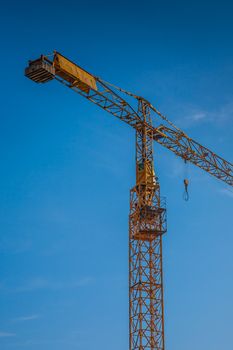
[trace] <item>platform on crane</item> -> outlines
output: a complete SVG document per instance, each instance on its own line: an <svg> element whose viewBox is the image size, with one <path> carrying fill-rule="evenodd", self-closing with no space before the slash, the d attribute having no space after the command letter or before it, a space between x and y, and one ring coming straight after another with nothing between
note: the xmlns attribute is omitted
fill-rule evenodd
<svg viewBox="0 0 233 350"><path fill-rule="evenodd" d="M137 240L151 241L165 233L167 229L166 226L166 211L165 207L150 206L146 205L139 210L139 214L136 212L131 216L134 221L136 229L133 234L133 238Z"/></svg>

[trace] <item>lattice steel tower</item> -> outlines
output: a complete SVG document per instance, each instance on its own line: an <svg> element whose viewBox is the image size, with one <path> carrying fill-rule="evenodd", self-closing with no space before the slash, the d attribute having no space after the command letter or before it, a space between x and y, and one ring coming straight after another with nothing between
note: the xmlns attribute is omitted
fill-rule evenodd
<svg viewBox="0 0 233 350"><path fill-rule="evenodd" d="M29 65L25 71L25 76L38 83L45 83L53 79L57 80L130 126L136 131L136 185L130 190L129 241L129 350L165 350L164 335L163 279L162 256L162 236L166 231L166 215L165 200L160 197L160 186L154 171L153 152L153 142L157 142L174 153L185 161L191 163L233 187L233 165L207 148L192 139L172 123L146 100L100 79L89 73L57 52L51 56L42 56L33 61L29 61ZM132 98L133 105L126 100ZM153 112L153 120L150 116Z"/></svg>
<svg viewBox="0 0 233 350"><path fill-rule="evenodd" d="M151 125L150 109L146 101L138 99L138 113L144 122L141 127L136 132L136 186L130 190L129 240L129 311L130 315L129 320L130 350L164 350L164 322L162 260L162 235L166 230L166 220L164 203L161 203L159 180L155 177L153 158L153 143L151 135L151 129L146 125Z"/></svg>

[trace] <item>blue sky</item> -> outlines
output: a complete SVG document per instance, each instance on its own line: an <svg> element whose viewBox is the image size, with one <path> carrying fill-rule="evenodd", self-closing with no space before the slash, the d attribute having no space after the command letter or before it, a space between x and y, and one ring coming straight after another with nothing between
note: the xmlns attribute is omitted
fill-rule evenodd
<svg viewBox="0 0 233 350"><path fill-rule="evenodd" d="M134 132L128 127L56 82L40 86L25 78L23 72L28 60L56 49L98 76L146 98L193 138L232 162L233 134L233 29L232 16L233 6L227 1L160 2L156 1L50 1L35 3L23 0L2 3L0 15L1 57L1 115L0 142L1 146L0 199L0 349L50 350L128 349L128 229L129 189L135 184L134 165ZM155 161L163 195L167 196L168 218L168 234L164 236L165 326L167 350L209 350L230 349L232 345L233 303L233 247L232 224L233 192L225 185L191 165L185 169L183 162L166 150L155 144ZM190 183L190 202L183 201L183 178L188 173Z"/></svg>

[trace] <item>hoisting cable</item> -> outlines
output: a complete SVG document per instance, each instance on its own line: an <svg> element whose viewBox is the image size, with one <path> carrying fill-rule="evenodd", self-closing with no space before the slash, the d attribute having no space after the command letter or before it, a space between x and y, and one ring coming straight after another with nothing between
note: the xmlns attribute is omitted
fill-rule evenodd
<svg viewBox="0 0 233 350"><path fill-rule="evenodd" d="M137 99L140 99L140 96L138 96L132 93L117 86L102 79L98 77L96 77L97 80L104 83L106 85L108 85L115 89L128 95Z"/></svg>
<svg viewBox="0 0 233 350"><path fill-rule="evenodd" d="M143 98L128 91L117 86L102 79L98 77L95 78L100 82L104 82L103 83L112 87L119 91L128 95L129 96L133 97L138 100L141 99L146 101L151 109L160 117L165 121L171 126L179 132L184 135L184 132L173 124L171 121L169 121L167 117L166 117L153 106L150 102ZM188 136L186 135L185 135L186 137Z"/></svg>

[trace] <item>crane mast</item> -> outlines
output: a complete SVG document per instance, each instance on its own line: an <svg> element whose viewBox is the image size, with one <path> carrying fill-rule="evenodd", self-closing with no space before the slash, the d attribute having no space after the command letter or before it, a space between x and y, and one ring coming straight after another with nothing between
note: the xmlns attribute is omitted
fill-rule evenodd
<svg viewBox="0 0 233 350"><path fill-rule="evenodd" d="M130 191L129 239L129 336L130 350L164 350L164 317L163 294L162 255L162 235L166 230L166 211L164 206L162 206L160 195L160 187L154 171L153 150L153 140L151 137L151 129L147 125L151 125L150 109L147 102L142 99L138 99L138 114L144 122L136 132L136 185Z"/></svg>
<svg viewBox="0 0 233 350"><path fill-rule="evenodd" d="M129 236L129 350L165 350L164 329L163 271L162 261L162 236L167 231L166 224L166 206L165 199L160 196L160 186L154 167L153 141L155 141L171 151L184 160L189 162L233 187L233 165L207 148L192 139L173 124L146 100L102 80L90 74L80 67L55 51L52 59L42 55L39 59L30 62L25 71L25 76L38 83L45 83L53 79L57 80L132 127L136 133L136 184L130 191ZM120 92L132 96L137 103L136 109L130 104L121 96ZM156 120L156 126L152 118L152 113Z"/></svg>

